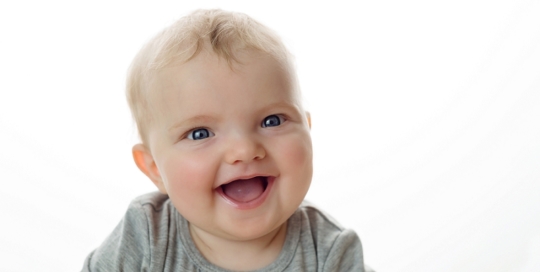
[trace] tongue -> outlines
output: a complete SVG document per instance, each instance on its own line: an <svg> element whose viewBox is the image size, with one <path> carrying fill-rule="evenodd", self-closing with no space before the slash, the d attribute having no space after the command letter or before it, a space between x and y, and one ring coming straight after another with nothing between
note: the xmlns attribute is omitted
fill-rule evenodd
<svg viewBox="0 0 540 272"><path fill-rule="evenodd" d="M227 184L221 186L225 195L234 200L238 202L248 202L255 199L261 195L264 191L263 178L259 177L243 180L237 180Z"/></svg>

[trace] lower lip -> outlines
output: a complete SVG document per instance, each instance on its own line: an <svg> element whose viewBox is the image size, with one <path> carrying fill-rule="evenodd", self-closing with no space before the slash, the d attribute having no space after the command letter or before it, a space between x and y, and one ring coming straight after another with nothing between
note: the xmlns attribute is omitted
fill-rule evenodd
<svg viewBox="0 0 540 272"><path fill-rule="evenodd" d="M239 202L232 199L225 195L221 187L216 188L216 192L230 205L237 209L244 210L253 209L259 207L266 199L270 192L272 188L274 183L275 177L268 177L267 180L267 186L264 192L258 197L248 202Z"/></svg>

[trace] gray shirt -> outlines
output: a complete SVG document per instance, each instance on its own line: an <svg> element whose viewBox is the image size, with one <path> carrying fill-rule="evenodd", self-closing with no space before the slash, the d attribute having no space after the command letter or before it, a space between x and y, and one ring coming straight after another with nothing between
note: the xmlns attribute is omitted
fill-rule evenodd
<svg viewBox="0 0 540 272"><path fill-rule="evenodd" d="M188 271L211 271L215 272L228 271L213 264L206 260L195 246L190 234L187 221L177 211L167 196L158 192L154 192L139 197L132 201L124 218L100 247L91 253L85 261L83 271ZM361 243L355 231L345 229L327 215L310 205L304 202L288 220L286 239L281 252L277 259L271 264L257 271L364 271L363 255Z"/></svg>

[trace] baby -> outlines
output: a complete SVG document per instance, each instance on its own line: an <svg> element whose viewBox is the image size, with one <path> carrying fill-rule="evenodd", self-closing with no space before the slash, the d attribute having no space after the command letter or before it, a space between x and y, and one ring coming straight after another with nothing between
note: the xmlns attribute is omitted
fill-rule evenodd
<svg viewBox="0 0 540 272"><path fill-rule="evenodd" d="M124 218L102 245L87 257L82 271L364 271L361 242L355 232L343 228L324 213L303 202L312 178L312 147L310 135L310 116L302 108L299 88L290 56L281 41L272 31L245 15L217 10L201 10L184 17L153 38L138 54L132 64L127 80L127 98L143 143L133 146L133 157L138 168L155 184L159 191L138 197L130 205Z"/></svg>

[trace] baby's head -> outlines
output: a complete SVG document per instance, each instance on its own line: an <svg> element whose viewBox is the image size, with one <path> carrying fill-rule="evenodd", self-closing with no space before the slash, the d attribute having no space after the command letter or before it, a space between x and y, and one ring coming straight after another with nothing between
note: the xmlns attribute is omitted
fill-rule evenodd
<svg viewBox="0 0 540 272"><path fill-rule="evenodd" d="M135 58L128 77L127 92L129 104L138 127L142 143L134 146L133 153L137 165L163 193L167 194L178 211L189 221L192 235L200 238L209 236L236 241L257 239L280 230L304 198L310 185L312 174L312 150L309 129L309 117L302 107L295 74L289 55L280 40L267 28L245 15L216 10L194 12L170 26L149 42Z"/></svg>
<svg viewBox="0 0 540 272"><path fill-rule="evenodd" d="M154 122L156 111L160 110L158 105L154 104L156 96L160 94L155 88L156 76L165 69L185 63L201 54L207 54L212 53L219 57L220 61L225 61L232 67L242 63L239 59L240 55L249 51L269 56L278 62L282 69L286 69L294 86L294 91L299 95L295 72L291 60L291 56L277 35L271 30L244 14L215 10L198 10L180 19L165 29L148 42L139 52L133 61L128 74L127 83L127 99L138 129L139 135L143 143L147 142L149 126Z"/></svg>

